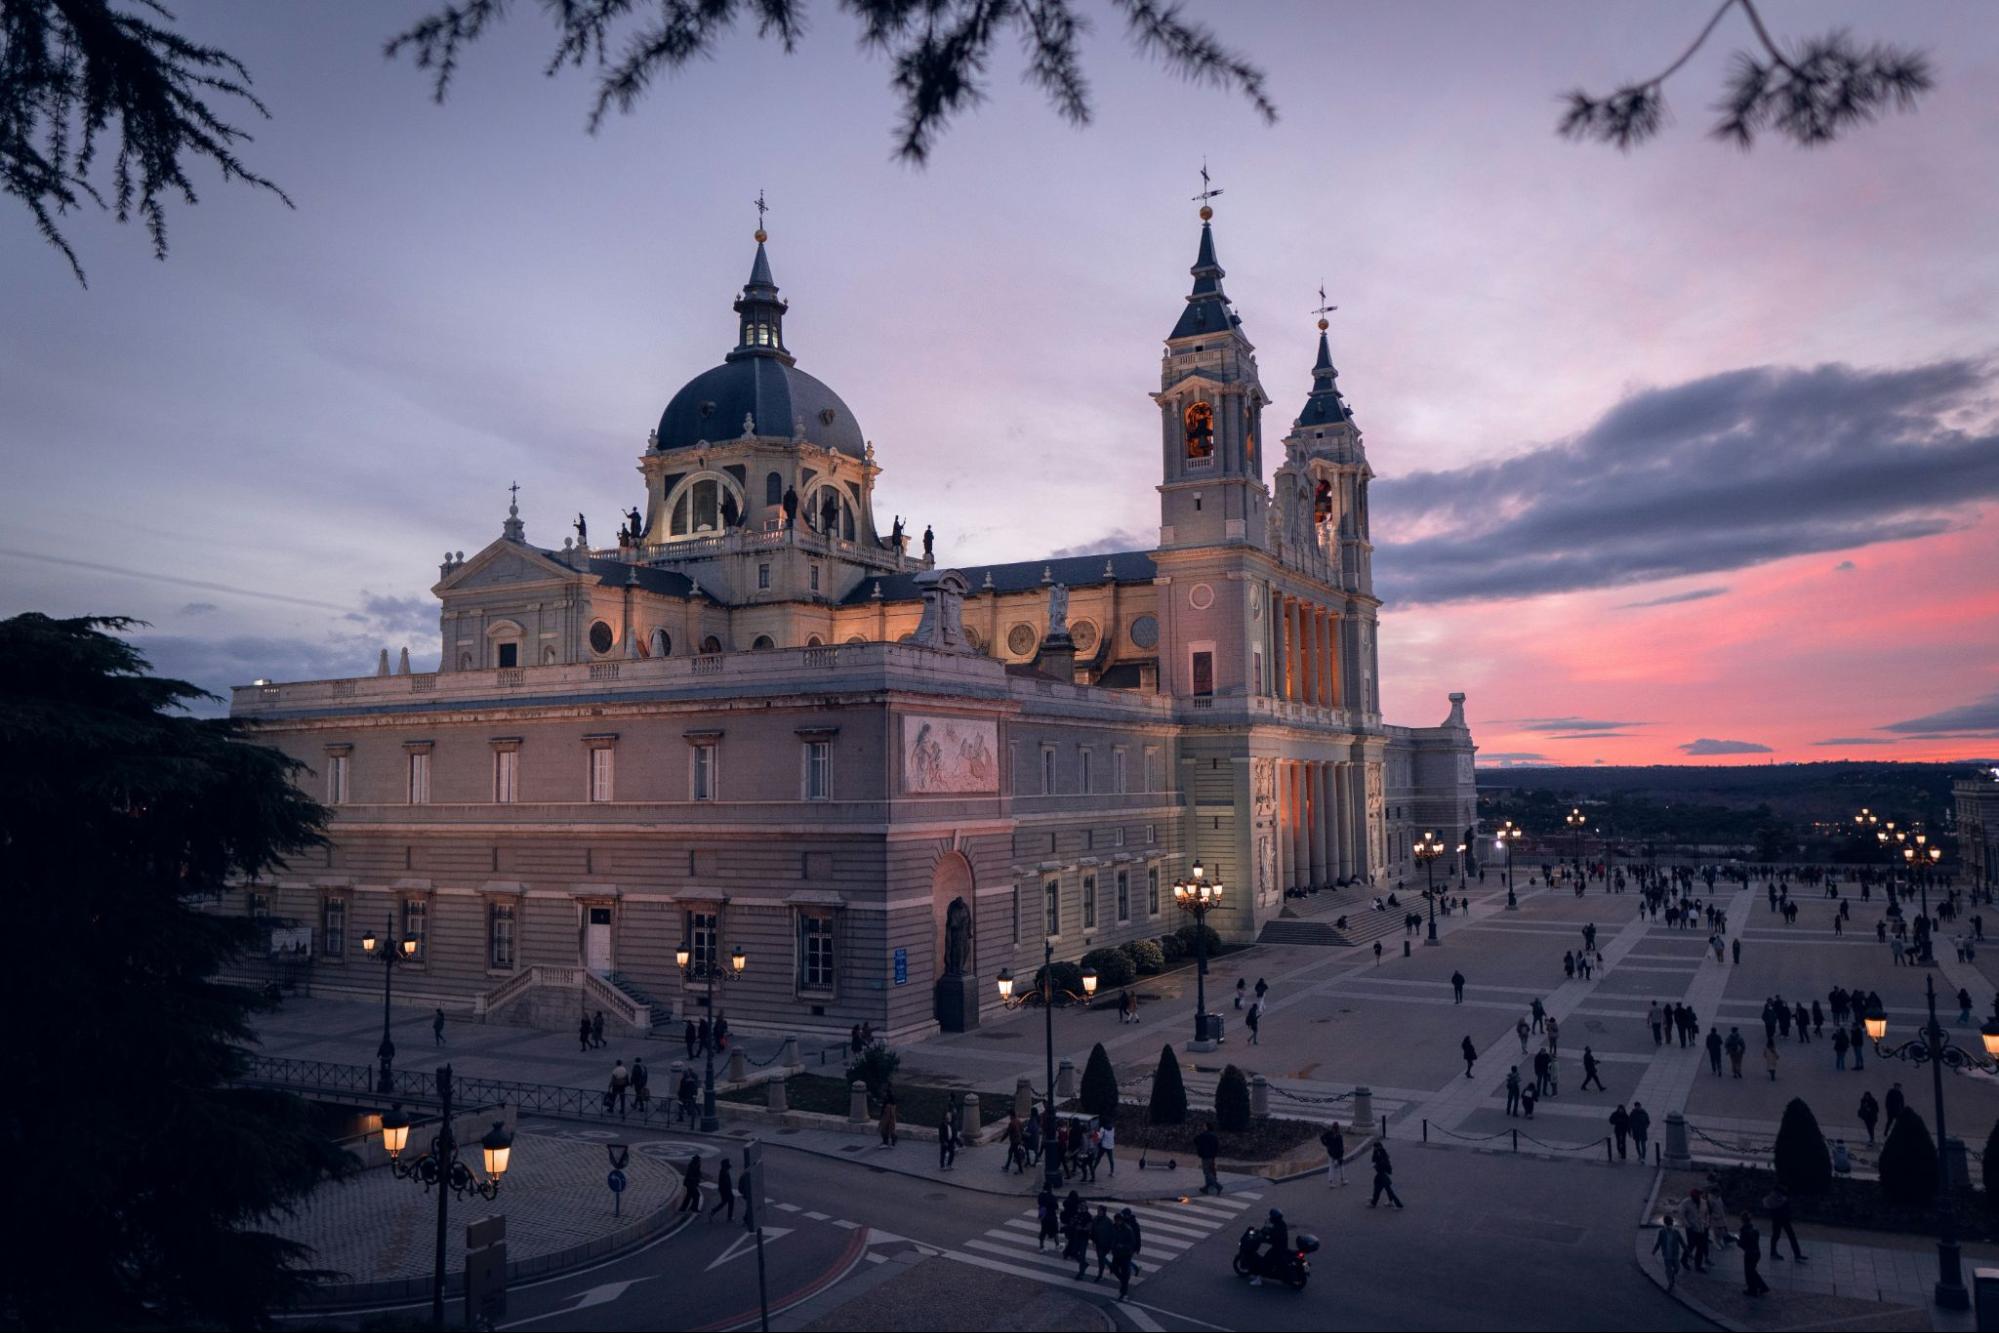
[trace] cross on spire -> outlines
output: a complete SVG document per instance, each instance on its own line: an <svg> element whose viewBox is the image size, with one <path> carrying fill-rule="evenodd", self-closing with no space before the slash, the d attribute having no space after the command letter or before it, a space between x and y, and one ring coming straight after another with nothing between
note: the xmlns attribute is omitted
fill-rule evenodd
<svg viewBox="0 0 1999 1333"><path fill-rule="evenodd" d="M759 215L759 220L757 230L757 238L761 243L766 237L764 222L768 208L763 191L760 187L759 193L754 203L756 209Z"/></svg>
<svg viewBox="0 0 1999 1333"><path fill-rule="evenodd" d="M516 481L508 488L510 492L510 508L517 508L518 493L520 489Z"/></svg>
<svg viewBox="0 0 1999 1333"><path fill-rule="evenodd" d="M1205 208L1210 200L1223 192L1222 188L1212 187L1210 175L1204 158L1202 166L1199 173L1203 184L1203 191L1192 197L1194 201L1202 203Z"/></svg>
<svg viewBox="0 0 1999 1333"><path fill-rule="evenodd" d="M1323 318L1326 314L1336 311L1338 306L1326 303L1327 293L1322 281L1318 288L1318 296L1321 304L1311 312Z"/></svg>

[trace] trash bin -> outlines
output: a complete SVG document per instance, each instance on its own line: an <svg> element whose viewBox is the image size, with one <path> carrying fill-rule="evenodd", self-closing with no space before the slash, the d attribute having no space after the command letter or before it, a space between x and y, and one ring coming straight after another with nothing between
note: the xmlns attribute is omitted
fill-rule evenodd
<svg viewBox="0 0 1999 1333"><path fill-rule="evenodd" d="M1219 1043L1225 1040L1224 1031L1224 1016L1220 1013L1210 1012L1207 1016L1207 1035L1209 1040Z"/></svg>

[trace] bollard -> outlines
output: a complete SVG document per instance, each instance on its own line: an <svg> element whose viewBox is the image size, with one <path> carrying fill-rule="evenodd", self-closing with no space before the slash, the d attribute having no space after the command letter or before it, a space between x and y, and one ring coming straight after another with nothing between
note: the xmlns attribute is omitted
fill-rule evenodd
<svg viewBox="0 0 1999 1333"><path fill-rule="evenodd" d="M1411 956L1411 944L1409 940L1405 938L1402 943L1402 955L1406 958Z"/></svg>
<svg viewBox="0 0 1999 1333"><path fill-rule="evenodd" d="M788 1110L787 1089L786 1081L780 1077L767 1081L767 1106L770 1111L781 1113Z"/></svg>
<svg viewBox="0 0 1999 1333"><path fill-rule="evenodd" d="M974 1092L967 1092L962 1099L958 1128L961 1134L968 1143L975 1141L981 1125L980 1097Z"/></svg>
<svg viewBox="0 0 1999 1333"><path fill-rule="evenodd" d="M1268 1118L1269 1112L1269 1089L1267 1079L1259 1073L1250 1075L1251 1112L1254 1117Z"/></svg>
<svg viewBox="0 0 1999 1333"><path fill-rule="evenodd" d="M1976 1310L1976 1328L1980 1330L1999 1330L1999 1268L1980 1267L1973 1269L1972 1283Z"/></svg>
<svg viewBox="0 0 1999 1333"><path fill-rule="evenodd" d="M1421 1141L1426 1144L1428 1143L1428 1122L1426 1117L1421 1120Z"/></svg>
<svg viewBox="0 0 1999 1333"><path fill-rule="evenodd" d="M799 1039L796 1034L786 1035L781 1046L777 1064L786 1067L795 1067L801 1065L799 1054Z"/></svg>
<svg viewBox="0 0 1999 1333"><path fill-rule="evenodd" d="M851 1086L850 1097L849 1122L856 1124L866 1124L870 1119L868 1106L867 1087L864 1081L855 1080Z"/></svg>
<svg viewBox="0 0 1999 1333"><path fill-rule="evenodd" d="M1031 1081L1024 1076L1017 1079L1014 1101L1014 1110L1017 1117L1024 1123L1028 1121L1033 1107Z"/></svg>
<svg viewBox="0 0 1999 1333"><path fill-rule="evenodd" d="M1389 1135L1389 1116L1384 1112L1380 1121L1379 1135L1381 1139L1385 1140Z"/></svg>
<svg viewBox="0 0 1999 1333"><path fill-rule="evenodd" d="M1057 1072L1057 1086L1054 1094L1058 1100L1071 1098L1076 1095L1077 1076L1073 1062L1065 1057L1059 1061Z"/></svg>
<svg viewBox="0 0 1999 1333"><path fill-rule="evenodd" d="M1665 1166L1674 1169L1691 1169L1692 1163L1688 1131L1684 1116L1677 1112L1669 1112L1665 1117L1665 1135L1662 1160Z"/></svg>
<svg viewBox="0 0 1999 1333"><path fill-rule="evenodd" d="M1607 1164L1614 1164L1614 1159L1612 1151L1612 1141L1610 1136L1606 1136L1603 1140L1603 1144L1606 1154L1606 1160Z"/></svg>
<svg viewBox="0 0 1999 1333"><path fill-rule="evenodd" d="M1960 1138L1954 1136L1946 1139L1945 1156L1949 1164L1950 1180L1961 1187L1970 1181L1968 1156L1966 1146Z"/></svg>
<svg viewBox="0 0 1999 1333"><path fill-rule="evenodd" d="M1374 1130L1370 1087L1360 1086L1355 1089L1352 1099L1352 1128L1359 1137L1371 1133Z"/></svg>
<svg viewBox="0 0 1999 1333"><path fill-rule="evenodd" d="M746 1074L746 1058L745 1053L741 1047L733 1047L730 1053L727 1077L730 1082L737 1083L744 1081Z"/></svg>

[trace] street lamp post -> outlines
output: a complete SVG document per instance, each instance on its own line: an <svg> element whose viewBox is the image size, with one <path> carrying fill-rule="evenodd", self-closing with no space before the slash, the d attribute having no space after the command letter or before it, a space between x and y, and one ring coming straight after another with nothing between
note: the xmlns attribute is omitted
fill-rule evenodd
<svg viewBox="0 0 1999 1333"><path fill-rule="evenodd" d="M1514 846L1525 833L1513 820L1507 819L1495 835L1501 848L1505 851L1504 879L1506 891L1506 910L1517 910L1518 905L1511 875L1511 867Z"/></svg>
<svg viewBox="0 0 1999 1333"><path fill-rule="evenodd" d="M1189 878L1175 882L1172 892L1177 906L1192 917L1195 925L1195 948L1197 979L1197 1007L1193 1050L1201 1051L1209 1049L1208 1016L1205 1001L1205 980L1207 961L1205 918L1208 911L1219 905L1224 890L1220 882L1207 878L1203 863L1197 859L1190 865Z"/></svg>
<svg viewBox="0 0 1999 1333"><path fill-rule="evenodd" d="M440 1125L426 1153L405 1164L402 1158L411 1125L398 1102L381 1117L381 1130L393 1177L417 1181L427 1191L437 1187L438 1205L435 1238L432 1302L432 1327L445 1328L444 1305L449 1198L474 1194L491 1201L497 1196L502 1178L509 1168L513 1136L502 1120L495 1120L491 1130L480 1139L486 1179L480 1181L460 1155L454 1132L452 1070L449 1064L438 1069L435 1076L440 1103Z"/></svg>
<svg viewBox="0 0 1999 1333"><path fill-rule="evenodd" d="M1461 897L1465 892L1467 879L1467 855L1470 849L1469 840L1458 844L1455 850L1456 861L1459 877L1459 888Z"/></svg>
<svg viewBox="0 0 1999 1333"><path fill-rule="evenodd" d="M705 1082L702 1116L698 1127L701 1132L712 1133L719 1129L715 1083L715 1022L714 991L719 968L717 962L718 942L711 931L700 967L706 977L706 1006L709 1022L709 1038L704 1044L705 1066ZM725 981L734 979L743 973L747 961L745 951L739 946L732 950L730 957L730 971L721 977ZM676 962L685 978L693 975L692 949L684 939L676 951Z"/></svg>
<svg viewBox="0 0 1999 1333"><path fill-rule="evenodd" d="M1571 811L1564 817L1564 821L1572 833L1574 858L1578 875L1583 877L1582 856L1583 830L1589 820L1581 813L1578 807L1572 807ZM1583 881L1586 885L1586 876Z"/></svg>
<svg viewBox="0 0 1999 1333"><path fill-rule="evenodd" d="M1434 901L1434 860L1445 852L1445 847L1434 831L1427 831L1412 845L1411 852L1424 866L1426 874L1426 900L1428 904L1428 928L1425 943L1432 946L1439 944Z"/></svg>
<svg viewBox="0 0 1999 1333"><path fill-rule="evenodd" d="M1938 1020L1933 973L1924 979L1929 1020L1919 1036L1892 1048L1882 1044L1887 1031L1887 1016L1879 1004L1870 1004L1864 1018L1866 1033L1880 1056L1932 1066L1938 1164L1938 1251L1939 1277L1934 1289L1936 1303L1948 1309L1967 1310L1971 1303L1963 1278L1951 1191L1952 1185L1941 1071L1947 1064L1955 1071L1999 1071L1999 1014L1981 1026L1983 1056L1954 1044Z"/></svg>
<svg viewBox="0 0 1999 1333"><path fill-rule="evenodd" d="M1061 1162L1057 1139L1055 1078L1052 1015L1057 992L1052 966L1053 942L1044 944L1044 964L1036 994L1041 999L1044 1010L1046 1102L1042 1119L1042 1154L1044 1188L1051 1192L1058 1191L1062 1183ZM1015 980L1010 969L1002 969L995 980L1002 1004L1012 1009L1029 1001L1030 996L1015 997ZM1061 990L1068 998L1086 1001L1095 995L1099 977L1094 968L1083 968L1081 974L1083 991L1081 995Z"/></svg>
<svg viewBox="0 0 1999 1333"><path fill-rule="evenodd" d="M1927 834L1916 833L1913 838L1914 846L1903 846L1902 855L1910 876L1918 886L1921 905L1919 949L1922 963L1927 966L1935 962L1933 941L1934 923L1929 914L1927 891L1932 869L1941 861L1942 851L1940 846L1928 845Z"/></svg>
<svg viewBox="0 0 1999 1333"><path fill-rule="evenodd" d="M394 1045L391 1035L391 1002L393 969L396 964L415 959L418 943L414 935L407 935L400 941L393 941L393 917L391 913L383 938L378 939L372 931L364 934L361 941L365 956L380 956L384 964L383 1031L377 1054L379 1062L377 1092L385 1096L394 1092L393 1073Z"/></svg>

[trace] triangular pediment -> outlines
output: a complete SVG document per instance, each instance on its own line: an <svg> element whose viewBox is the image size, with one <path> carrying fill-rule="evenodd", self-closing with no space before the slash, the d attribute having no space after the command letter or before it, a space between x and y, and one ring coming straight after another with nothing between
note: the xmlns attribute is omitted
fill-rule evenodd
<svg viewBox="0 0 1999 1333"><path fill-rule="evenodd" d="M439 596L494 587L572 581L586 576L537 549L502 537L467 560L433 588L433 593Z"/></svg>

